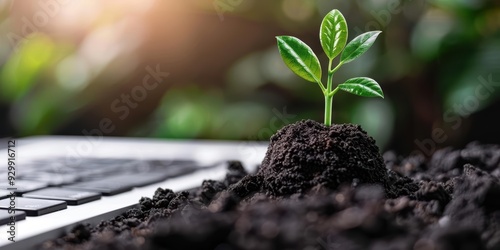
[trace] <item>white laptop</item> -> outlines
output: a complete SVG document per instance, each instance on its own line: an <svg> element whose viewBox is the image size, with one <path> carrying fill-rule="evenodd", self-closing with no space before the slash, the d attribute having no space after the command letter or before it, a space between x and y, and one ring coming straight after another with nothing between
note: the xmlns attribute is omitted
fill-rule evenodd
<svg viewBox="0 0 500 250"><path fill-rule="evenodd" d="M202 181L208 179L223 179L226 173L227 162L231 160L241 161L248 171L254 171L263 158L267 147L266 143L243 141L226 142L218 141L192 141L105 137L70 137L46 136L17 139L0 139L0 224L0 249L33 249L45 240L58 238L78 223L96 224L103 220L110 219L137 205L140 197L152 197L158 187L175 191L187 190L200 186Z"/></svg>

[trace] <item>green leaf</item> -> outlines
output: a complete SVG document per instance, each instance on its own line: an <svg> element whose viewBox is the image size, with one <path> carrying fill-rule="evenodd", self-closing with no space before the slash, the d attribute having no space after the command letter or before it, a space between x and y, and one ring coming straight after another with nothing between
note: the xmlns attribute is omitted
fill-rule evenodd
<svg viewBox="0 0 500 250"><path fill-rule="evenodd" d="M322 22L320 29L320 41L324 51L329 59L332 60L338 55L340 54L346 45L347 41L348 33L347 24L345 19L341 12L335 9L334 9L325 16Z"/></svg>
<svg viewBox="0 0 500 250"><path fill-rule="evenodd" d="M296 37L288 36L276 36L277 40L278 48L282 58L285 63L294 73L308 81L313 82L321 83L321 67L318 59L310 47Z"/></svg>
<svg viewBox="0 0 500 250"><path fill-rule="evenodd" d="M360 35L355 38L350 42L347 45L342 53L341 58L342 63L347 63L352 61L367 51L373 44L378 36L381 32L382 31L370 31L372 32L367 32Z"/></svg>
<svg viewBox="0 0 500 250"><path fill-rule="evenodd" d="M370 78L364 77L358 77L356 78L352 78L343 83L338 85L338 88L344 91L361 96L368 97L378 97L385 98L382 90L378 83L374 80Z"/></svg>

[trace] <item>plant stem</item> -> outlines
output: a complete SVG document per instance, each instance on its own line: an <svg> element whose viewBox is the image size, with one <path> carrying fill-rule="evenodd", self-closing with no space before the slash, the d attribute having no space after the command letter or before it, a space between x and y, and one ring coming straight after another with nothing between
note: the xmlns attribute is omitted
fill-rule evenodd
<svg viewBox="0 0 500 250"><path fill-rule="evenodd" d="M331 126L331 122L332 106L333 96L327 95L325 95L325 113L324 118L325 116L324 124L327 126Z"/></svg>
<svg viewBox="0 0 500 250"><path fill-rule="evenodd" d="M332 80L334 71L331 70L332 60L331 61L330 59L328 68L327 85L327 94L325 94L325 105L324 124L327 126L331 126L332 115L332 111L333 95L329 95L332 91L333 86L332 85Z"/></svg>
<svg viewBox="0 0 500 250"><path fill-rule="evenodd" d="M334 73L345 63L342 61L340 62L339 63L333 70L331 70L333 76L333 72ZM330 66L329 69L330 71Z"/></svg>
<svg viewBox="0 0 500 250"><path fill-rule="evenodd" d="M334 74L343 64L342 60L334 69L331 69L333 60L330 60L329 63L328 67L327 86L325 97L325 107L324 124L327 126L331 126L332 114L332 109L333 97L338 90L338 87L334 89L333 88L332 80Z"/></svg>

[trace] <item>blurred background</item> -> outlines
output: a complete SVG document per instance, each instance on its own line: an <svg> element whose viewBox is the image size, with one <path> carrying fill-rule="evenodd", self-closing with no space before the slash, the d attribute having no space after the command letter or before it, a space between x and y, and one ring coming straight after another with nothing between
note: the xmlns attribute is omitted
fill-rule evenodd
<svg viewBox="0 0 500 250"><path fill-rule="evenodd" d="M0 136L65 135L97 135L170 138L244 140L267 140L278 128L302 119L323 121L324 99L317 85L303 80L286 68L277 51L275 35L295 35L311 46L326 68L327 61L318 40L319 26L324 15L336 7L343 13L349 26L349 40L364 32L378 30L384 31L372 48L360 58L340 69L334 77L335 85L351 77L365 76L377 79L385 93L385 99L365 98L343 93L334 96L334 123L358 123L375 138L382 150L393 149L402 154L417 150L427 153L448 145L460 147L473 140L489 143L500 143L500 2L492 0L359 0L355 1L333 0L195 0L185 1L163 0L34 0L28 1L0 0Z"/></svg>

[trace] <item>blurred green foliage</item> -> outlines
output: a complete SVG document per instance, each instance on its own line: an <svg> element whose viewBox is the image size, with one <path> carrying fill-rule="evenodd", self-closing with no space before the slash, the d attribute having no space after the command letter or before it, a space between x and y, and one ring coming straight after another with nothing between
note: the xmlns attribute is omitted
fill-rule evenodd
<svg viewBox="0 0 500 250"><path fill-rule="evenodd" d="M218 0L212 1L198 0L185 4L168 1L158 1L140 5L132 1L103 3L99 1L77 1L46 10L39 2L25 3L6 1L0 4L0 32L3 42L0 46L0 114L4 119L0 134L13 133L24 136L42 134L79 134L82 129L109 114L109 105L113 99L133 88L133 81L140 82L144 74L141 65L173 65L169 86L152 92L161 94L149 95L143 110L133 110L135 117L123 121L116 135L145 136L168 138L192 138L266 140L275 131L284 125L304 118L322 121L323 104L320 91L292 74L281 61L274 42L274 35L293 34L302 38L319 54L322 50L317 39L321 18L334 7L340 9L349 23L349 40L362 32L377 29L383 30L380 40L369 52L337 73L335 85L353 75L364 75L378 80L387 96L385 100L368 100L347 95L335 97L333 116L336 123L350 122L359 123L376 139L380 146L391 145L401 136L407 136L410 142L417 136L418 132L399 129L409 121L431 127L443 122L441 114L474 93L480 76L500 81L500 2L491 0L359 0L355 1L325 0L289 0L269 1L243 0L235 6L235 1ZM202 30L238 26L221 41L235 47L247 46L244 52L233 49L233 55L221 50L210 64L198 65L196 59L176 67L176 61L169 58L178 52L181 58L190 56L192 49L181 49L182 44L207 38L191 36ZM261 32L267 32L260 45L240 45L239 37L245 35L256 37ZM471 112L477 112L497 102L500 91L496 91ZM200 42L203 51L213 50L216 45ZM179 16L163 14L166 10L183 11ZM48 18L47 25L38 25L40 21L41 12ZM28 22L38 30L24 34ZM229 66L213 66L231 57ZM188 23L190 17L200 17L200 22ZM225 3L227 8L222 10L213 7ZM22 38L16 43L12 43L12 36ZM201 73L203 68L210 68L209 73ZM323 64L327 57L320 55ZM255 24L257 29L248 27Z"/></svg>

